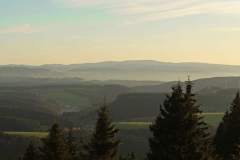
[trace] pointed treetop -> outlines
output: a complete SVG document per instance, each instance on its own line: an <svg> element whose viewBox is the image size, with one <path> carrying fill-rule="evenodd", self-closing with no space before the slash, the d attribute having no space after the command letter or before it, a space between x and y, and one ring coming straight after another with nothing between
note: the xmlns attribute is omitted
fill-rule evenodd
<svg viewBox="0 0 240 160"><path fill-rule="evenodd" d="M235 98L233 103L236 104L240 104L240 92L238 91Z"/></svg>
<svg viewBox="0 0 240 160"><path fill-rule="evenodd" d="M109 108L106 96L104 96L103 101L100 105L100 107L98 111L98 114L109 114Z"/></svg>
<svg viewBox="0 0 240 160"><path fill-rule="evenodd" d="M86 150L87 156L89 156L90 157L86 159L95 160L111 160L116 158L120 141L117 136L118 130L114 124L111 119L109 108L107 105L105 100L104 99L105 102L100 107L98 111L98 116L95 128L95 130L90 140L89 144L87 144Z"/></svg>
<svg viewBox="0 0 240 160"><path fill-rule="evenodd" d="M187 94L191 94L192 92L192 82L190 78L190 76L188 76L188 80L184 83L186 83L186 92Z"/></svg>
<svg viewBox="0 0 240 160"><path fill-rule="evenodd" d="M188 75L188 81L191 81L190 75Z"/></svg>
<svg viewBox="0 0 240 160"><path fill-rule="evenodd" d="M107 98L104 94L103 102L103 106L106 106L107 104Z"/></svg>
<svg viewBox="0 0 240 160"><path fill-rule="evenodd" d="M160 112L150 127L152 135L149 140L149 146L150 150L147 156L147 160L199 160L208 159L204 156L209 155L205 146L205 144L208 144L208 128L201 115L201 111L199 108L199 106L195 100L195 94L186 95L182 90L180 82L173 87L171 94L168 94L162 105L160 107ZM191 83L188 84L191 86Z"/></svg>
<svg viewBox="0 0 240 160"><path fill-rule="evenodd" d="M234 100L232 104L231 111L235 110L233 109L235 108L239 108L240 106L240 92L238 91Z"/></svg>
<svg viewBox="0 0 240 160"><path fill-rule="evenodd" d="M240 91L238 91L236 95L236 99L239 99L240 97Z"/></svg>
<svg viewBox="0 0 240 160"><path fill-rule="evenodd" d="M173 93L177 94L181 94L182 93L182 89L181 82L179 80L178 83L174 86L172 87L173 91L176 91Z"/></svg>

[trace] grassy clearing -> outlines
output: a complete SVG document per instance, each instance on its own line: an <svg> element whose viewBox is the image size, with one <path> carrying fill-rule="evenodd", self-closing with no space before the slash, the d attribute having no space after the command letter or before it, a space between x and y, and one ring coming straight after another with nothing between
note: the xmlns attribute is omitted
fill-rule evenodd
<svg viewBox="0 0 240 160"><path fill-rule="evenodd" d="M224 115L224 113L223 113L217 112L219 113L203 113L204 119L206 122L207 123L211 126L217 126L220 122L222 119Z"/></svg>
<svg viewBox="0 0 240 160"><path fill-rule="evenodd" d="M118 128L121 129L148 129L149 127L149 126L152 122L149 121L149 119L144 122L145 121L141 121L121 122L117 122L115 123ZM225 113L203 113L204 118L207 123L212 126L217 126L221 120L224 114ZM46 132L4 132L5 134L13 136L28 137L43 138L47 136L49 134Z"/></svg>
<svg viewBox="0 0 240 160"><path fill-rule="evenodd" d="M151 119L155 119L153 118L147 118L145 122L140 117L141 121L142 122L137 121L125 122L120 122L116 123L117 127L119 127L121 129L139 129L148 128L149 126L152 122L148 121ZM224 115L224 113L218 112L214 113L204 113L202 114L204 118L204 119L206 122L207 123L211 126L217 126L221 120Z"/></svg>
<svg viewBox="0 0 240 160"><path fill-rule="evenodd" d="M48 134L48 132L18 132L8 131L10 132L5 132L3 133L11 136L28 137L39 138L43 138L47 136Z"/></svg>

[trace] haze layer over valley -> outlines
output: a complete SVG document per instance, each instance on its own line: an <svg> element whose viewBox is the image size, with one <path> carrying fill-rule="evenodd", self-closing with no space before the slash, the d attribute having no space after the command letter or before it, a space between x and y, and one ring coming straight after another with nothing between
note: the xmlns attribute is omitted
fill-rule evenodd
<svg viewBox="0 0 240 160"><path fill-rule="evenodd" d="M215 64L199 63L171 63L155 61L147 60L143 61L117 61L94 63L79 64L63 65L52 64L46 65L37 66L13 65L4 65L0 66L0 73L1 81L10 78L10 82L13 77L24 78L78 78L89 81L94 80L126 80L149 81L168 81L185 80L189 74L193 80L202 78L217 77L240 76L240 66Z"/></svg>

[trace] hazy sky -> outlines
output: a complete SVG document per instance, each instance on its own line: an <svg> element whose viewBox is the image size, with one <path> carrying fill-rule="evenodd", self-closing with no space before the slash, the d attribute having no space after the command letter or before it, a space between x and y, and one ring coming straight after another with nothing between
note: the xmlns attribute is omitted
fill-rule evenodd
<svg viewBox="0 0 240 160"><path fill-rule="evenodd" d="M92 62L110 60L147 59L176 62L190 61L231 64L240 64L240 0L0 0L0 64L20 64L73 63Z"/></svg>

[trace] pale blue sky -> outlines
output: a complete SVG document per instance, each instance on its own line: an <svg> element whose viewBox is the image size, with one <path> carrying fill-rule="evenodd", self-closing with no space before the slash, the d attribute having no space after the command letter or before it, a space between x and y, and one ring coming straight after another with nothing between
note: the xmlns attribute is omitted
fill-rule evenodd
<svg viewBox="0 0 240 160"><path fill-rule="evenodd" d="M93 62L109 60L148 59L163 61L180 62L192 61L203 62L231 64L240 64L240 0L136 0L28 0L0 0L0 64L19 64L74 63Z"/></svg>

